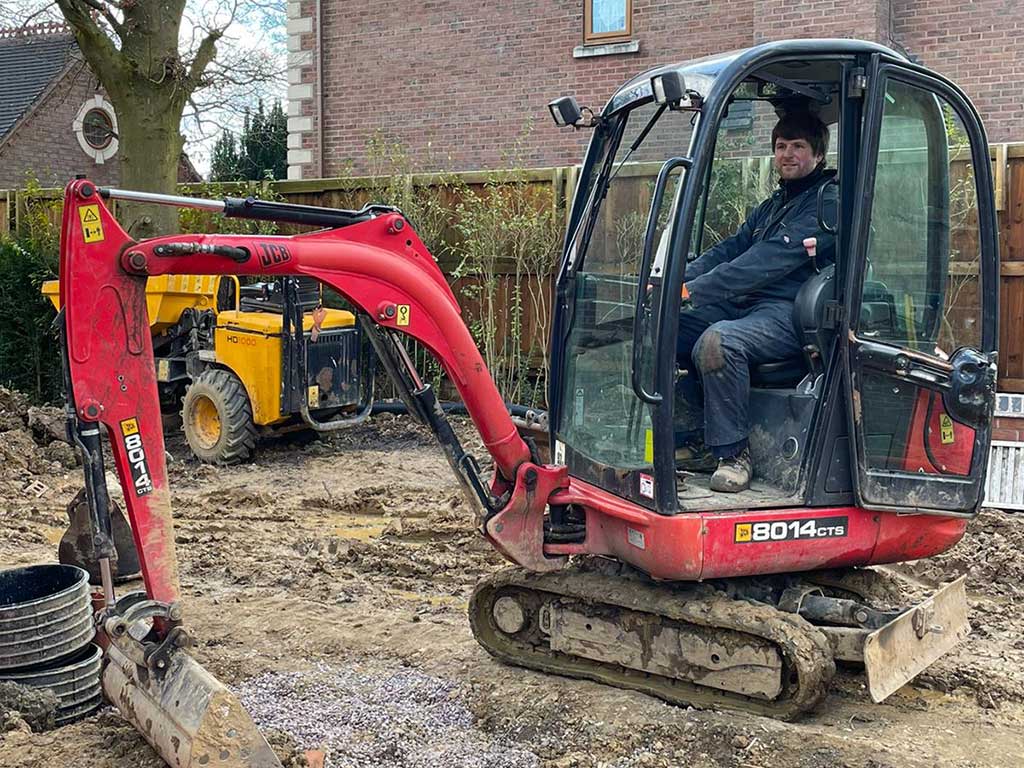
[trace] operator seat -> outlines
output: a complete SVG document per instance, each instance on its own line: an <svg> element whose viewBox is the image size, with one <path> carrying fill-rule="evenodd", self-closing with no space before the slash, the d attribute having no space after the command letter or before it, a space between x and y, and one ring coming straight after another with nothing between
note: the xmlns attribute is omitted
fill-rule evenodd
<svg viewBox="0 0 1024 768"><path fill-rule="evenodd" d="M823 357L831 347L834 329L823 327L825 304L835 298L834 265L830 264L806 281L801 287L794 301L793 312L794 328L805 354L779 361L760 364L750 367L751 387L774 388L793 387L803 379L809 371L818 372L823 371Z"/></svg>

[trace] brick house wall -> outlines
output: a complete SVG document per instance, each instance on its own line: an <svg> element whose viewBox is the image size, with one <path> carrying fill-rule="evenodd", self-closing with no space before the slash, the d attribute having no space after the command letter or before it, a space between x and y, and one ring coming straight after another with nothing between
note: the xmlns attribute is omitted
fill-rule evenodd
<svg viewBox="0 0 1024 768"><path fill-rule="evenodd" d="M1024 5L1017 0L974 0L970 2L924 2L920 0L893 0L898 12L894 13L893 33L921 63L943 73L964 89L981 112L991 142L1024 141L1024 102L1021 97L1021 80L1024 76L1024 47L1020 44L1024 33Z"/></svg>
<svg viewBox="0 0 1024 768"><path fill-rule="evenodd" d="M791 37L860 37L900 48L960 83L979 107L993 141L1020 139L1024 105L1013 90L1024 71L1024 49L1013 43L1024 25L1019 2L977 0L969 5L950 0L812 0L800 4L778 0L633 0L633 45L614 55L576 57L574 51L583 41L583 0L555 0L543 3L473 3L462 0L380 0L369 14L361 5L305 0L289 3L289 178L313 178L373 172L375 166L367 145L376 135L401 146L416 170L458 170L506 166L508 152L519 147L517 162L527 168L578 163L589 134L557 131L550 125L545 103L557 95L575 93L580 103L597 108L628 77L659 64ZM318 14L324 23L318 35Z"/></svg>
<svg viewBox="0 0 1024 768"><path fill-rule="evenodd" d="M72 126L78 111L85 102L98 94L104 94L91 70L81 63L72 63L62 76L29 111L0 144L0 189L22 187L27 173L37 177L43 187L61 187L76 174L83 173L100 185L116 185L120 177L118 155L100 165L81 148Z"/></svg>

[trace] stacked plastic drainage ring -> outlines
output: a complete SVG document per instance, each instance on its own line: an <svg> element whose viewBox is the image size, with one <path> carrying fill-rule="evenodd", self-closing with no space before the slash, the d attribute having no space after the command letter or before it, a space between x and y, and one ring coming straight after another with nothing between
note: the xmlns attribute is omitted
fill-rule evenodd
<svg viewBox="0 0 1024 768"><path fill-rule="evenodd" d="M49 688L60 699L54 722L59 726L81 718L97 709L102 702L100 675L102 650L92 642L95 632L87 572L75 566L47 564L0 571L0 679L31 687Z"/></svg>

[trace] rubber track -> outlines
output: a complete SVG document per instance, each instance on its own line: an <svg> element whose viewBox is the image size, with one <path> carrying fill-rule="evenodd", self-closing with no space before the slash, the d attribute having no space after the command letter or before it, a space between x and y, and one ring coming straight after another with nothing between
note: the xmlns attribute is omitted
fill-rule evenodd
<svg viewBox="0 0 1024 768"><path fill-rule="evenodd" d="M222 430L227 432L228 439L216 459L217 464L229 465L240 463L250 458L257 442L257 432L253 419L248 395L240 379L231 372L216 368L208 368L198 376L192 386L202 384L220 393L223 397L226 409L222 423ZM186 414L183 408L182 416L184 425Z"/></svg>
<svg viewBox="0 0 1024 768"><path fill-rule="evenodd" d="M510 567L480 581L470 601L469 614L472 630L479 643L497 659L515 665L576 678L585 678L616 687L641 691L677 705L688 705L703 709L732 709L785 720L793 719L814 708L825 698L835 668L832 651L824 635L801 617L764 605L735 600L706 585L690 584L670 586L651 581L630 570L615 575L577 568L546 574L536 574ZM507 588L526 590L544 598L572 598L588 604L612 606L652 614L695 625L732 630L767 639L777 648L783 659L783 691L775 700L767 701L683 681L565 654L503 634L494 625L491 609L494 600ZM532 626L536 626L537 616L531 615Z"/></svg>

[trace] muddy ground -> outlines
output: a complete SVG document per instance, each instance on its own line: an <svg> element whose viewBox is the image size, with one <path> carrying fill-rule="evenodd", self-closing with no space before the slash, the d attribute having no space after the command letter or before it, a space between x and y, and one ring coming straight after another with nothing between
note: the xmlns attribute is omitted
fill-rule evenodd
<svg viewBox="0 0 1024 768"><path fill-rule="evenodd" d="M988 511L972 523L964 542L939 559L899 567L909 589L968 574L973 630L969 640L883 704L872 704L857 670L841 669L825 704L813 715L789 724L753 716L678 708L648 696L500 665L475 643L464 614L473 584L503 563L472 530L471 515L439 450L408 419L384 416L358 429L307 445L281 443L263 448L252 465L214 469L189 460L180 438L169 439L170 470L187 624L197 639L194 656L240 693L287 765L302 765L305 749L325 748L328 766L465 766L576 768L662 766L785 768L941 766L1016 767L1024 764L1024 620L1018 612L1024 592L1024 517ZM81 483L78 470L44 425L6 417L0 395L0 566L53 561L65 520L64 506ZM163 764L114 709L107 708L77 724L38 734L17 727L0 736L0 766L154 767Z"/></svg>

